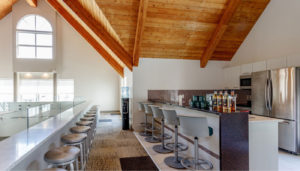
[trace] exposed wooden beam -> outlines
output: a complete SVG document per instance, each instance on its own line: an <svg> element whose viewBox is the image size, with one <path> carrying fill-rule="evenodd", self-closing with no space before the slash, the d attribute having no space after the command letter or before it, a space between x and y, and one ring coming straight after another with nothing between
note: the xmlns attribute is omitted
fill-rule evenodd
<svg viewBox="0 0 300 171"><path fill-rule="evenodd" d="M0 20L3 18L12 11L12 8L13 4L17 2L17 0L0 0Z"/></svg>
<svg viewBox="0 0 300 171"><path fill-rule="evenodd" d="M237 8L241 0L227 0L229 1L224 13L223 14L212 36L206 49L201 59L201 67L203 68L207 65L208 61L211 57L214 51L222 37L227 28L229 22Z"/></svg>
<svg viewBox="0 0 300 171"><path fill-rule="evenodd" d="M81 3L77 0L64 0L64 1L77 15L100 39L112 50L127 67L131 70L132 70L133 62L132 58L126 50L120 44L115 38L113 38L103 26L103 25L90 15L89 11L83 7Z"/></svg>
<svg viewBox="0 0 300 171"><path fill-rule="evenodd" d="M134 66L138 66L139 60L140 51L143 34L144 29L144 25L146 18L147 14L148 0L140 0L139 6L138 17L136 30L135 41L133 53L133 64Z"/></svg>
<svg viewBox="0 0 300 171"><path fill-rule="evenodd" d="M107 52L97 41L78 21L56 0L47 0L52 7L70 24L71 24L76 31L87 41L88 41L90 45L94 47L99 54L118 72L120 76L124 77L124 68Z"/></svg>
<svg viewBox="0 0 300 171"><path fill-rule="evenodd" d="M37 0L26 0L28 4L32 7L37 7Z"/></svg>

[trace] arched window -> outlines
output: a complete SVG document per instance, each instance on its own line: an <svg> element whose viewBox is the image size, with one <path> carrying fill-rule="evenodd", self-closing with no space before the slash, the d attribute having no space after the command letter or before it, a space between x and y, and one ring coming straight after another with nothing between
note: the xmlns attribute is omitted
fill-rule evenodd
<svg viewBox="0 0 300 171"><path fill-rule="evenodd" d="M16 57L18 58L39 59L52 59L53 57L53 31L51 25L45 18L38 15L27 15L21 19L20 20L17 25L16 32Z"/></svg>

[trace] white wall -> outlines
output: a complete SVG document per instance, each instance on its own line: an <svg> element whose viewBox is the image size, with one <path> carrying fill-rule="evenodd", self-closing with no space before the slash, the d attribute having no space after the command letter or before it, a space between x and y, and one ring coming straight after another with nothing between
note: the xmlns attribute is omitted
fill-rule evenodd
<svg viewBox="0 0 300 171"><path fill-rule="evenodd" d="M237 65L255 62L274 58L278 58L298 55L300 59L300 47L299 49L300 41L300 9L299 11L300 4L300 0L271 0L269 4L247 37L238 50L233 59L230 65Z"/></svg>
<svg viewBox="0 0 300 171"><path fill-rule="evenodd" d="M210 61L206 68L200 68L200 61L194 60L163 59L141 58L140 62L138 67L134 67L133 74L133 125L134 129L138 129L138 123L142 122L143 118L144 118L143 114L138 112L138 107L137 102L147 100L147 93L149 89L158 90L168 90L191 89L195 90L206 89L222 89L223 85L223 67L225 62Z"/></svg>
<svg viewBox="0 0 300 171"><path fill-rule="evenodd" d="M12 54L12 14L7 15L7 16L0 20L0 77L3 78L11 78L13 77L13 73Z"/></svg>
<svg viewBox="0 0 300 171"><path fill-rule="evenodd" d="M54 14L54 24L51 25L56 25L56 41L57 47L55 55L56 63L53 69L57 71L58 75L58 78L63 78L74 79L75 83L75 96L80 96L84 97L90 102L101 105L101 110L119 110L119 100L120 96L119 94L120 78L117 72L90 46L72 26L67 23L62 17L55 13ZM14 15L10 14L0 20L0 77L12 77L13 73L14 35ZM53 10L44 0L39 0L39 4L36 9L31 7L24 1L20 1L14 6L13 10L19 10L30 11L32 10L41 12L41 8L46 11ZM32 67L32 71L37 71L37 67L40 72L49 72L49 67L42 68L38 66L36 67ZM20 12L14 11L12 13L19 18ZM19 63L18 66L27 65L27 63ZM17 70L22 71L22 67L18 67ZM29 72L28 68L24 68L25 71ZM43 14L44 17L47 17L47 14ZM53 16L52 12L48 15Z"/></svg>

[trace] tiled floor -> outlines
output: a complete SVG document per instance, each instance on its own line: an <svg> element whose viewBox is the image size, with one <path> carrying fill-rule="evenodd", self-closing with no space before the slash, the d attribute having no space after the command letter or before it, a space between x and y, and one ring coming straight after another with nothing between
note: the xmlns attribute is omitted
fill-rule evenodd
<svg viewBox="0 0 300 171"><path fill-rule="evenodd" d="M294 155L283 151L279 151L279 171L300 171L300 155Z"/></svg>
<svg viewBox="0 0 300 171"><path fill-rule="evenodd" d="M120 159L121 158L127 157L131 157L148 156L144 149L131 131L122 131L121 128L122 124L120 115L111 115L108 113L103 113L99 118L98 124L97 129L97 133L95 137L87 165L87 170L121 170ZM106 121L104 122L99 122L100 121Z"/></svg>

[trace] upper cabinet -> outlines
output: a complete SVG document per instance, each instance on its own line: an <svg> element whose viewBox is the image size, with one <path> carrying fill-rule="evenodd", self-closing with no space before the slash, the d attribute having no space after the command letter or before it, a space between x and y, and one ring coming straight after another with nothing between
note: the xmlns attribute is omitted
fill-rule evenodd
<svg viewBox="0 0 300 171"><path fill-rule="evenodd" d="M240 66L240 75L250 75L252 73L253 69L253 68L252 64L244 64Z"/></svg>
<svg viewBox="0 0 300 171"><path fill-rule="evenodd" d="M234 66L236 67L232 67L226 68L224 70L224 80L225 78L224 85L224 89L239 89L240 87L239 83L240 81L240 73L241 67L239 66Z"/></svg>
<svg viewBox="0 0 300 171"><path fill-rule="evenodd" d="M287 59L286 57L282 57L282 58L271 59L267 60L267 69L269 70L273 69L277 69L287 67Z"/></svg>

